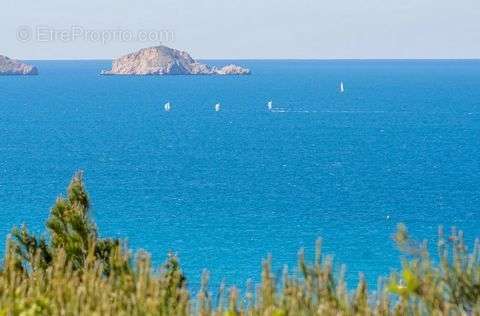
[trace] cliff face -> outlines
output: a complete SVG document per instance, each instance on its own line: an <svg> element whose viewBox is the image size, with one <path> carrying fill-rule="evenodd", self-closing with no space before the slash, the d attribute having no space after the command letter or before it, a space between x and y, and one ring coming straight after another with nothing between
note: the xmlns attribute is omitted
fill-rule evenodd
<svg viewBox="0 0 480 316"><path fill-rule="evenodd" d="M38 70L36 67L29 65L23 63L17 60L11 59L5 56L0 55L0 75L38 75Z"/></svg>
<svg viewBox="0 0 480 316"><path fill-rule="evenodd" d="M159 46L142 49L137 52L126 55L113 61L111 70L106 70L102 71L102 75L245 75L250 74L250 71L241 67L233 65L226 66L222 68L212 67L195 61L188 53L163 46Z"/></svg>

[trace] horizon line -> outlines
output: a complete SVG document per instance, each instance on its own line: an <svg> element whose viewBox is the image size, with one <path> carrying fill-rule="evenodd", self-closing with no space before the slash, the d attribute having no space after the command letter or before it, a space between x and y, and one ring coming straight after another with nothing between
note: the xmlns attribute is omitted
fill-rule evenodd
<svg viewBox="0 0 480 316"><path fill-rule="evenodd" d="M195 60L206 61L226 61L230 60L235 61L479 61L480 57L466 58L454 58L446 57L436 58L424 57L402 58L233 58L230 57L226 58L198 58ZM112 61L117 58L66 58L46 59L42 58L38 59L25 58L21 59L19 58L15 58L25 61Z"/></svg>

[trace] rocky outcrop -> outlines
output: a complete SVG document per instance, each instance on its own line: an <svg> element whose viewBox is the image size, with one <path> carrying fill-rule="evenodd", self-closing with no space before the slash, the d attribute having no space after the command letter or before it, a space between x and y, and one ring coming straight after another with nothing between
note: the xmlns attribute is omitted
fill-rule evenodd
<svg viewBox="0 0 480 316"><path fill-rule="evenodd" d="M217 73L220 75L246 75L250 74L250 70L248 69L243 68L236 65L231 64L223 67L219 69L217 69Z"/></svg>
<svg viewBox="0 0 480 316"><path fill-rule="evenodd" d="M8 57L0 55L0 75L38 75L38 69L35 67L31 65L25 64L17 60L8 58Z"/></svg>
<svg viewBox="0 0 480 316"><path fill-rule="evenodd" d="M188 53L164 46L159 46L142 49L137 52L126 55L113 61L111 70L103 70L101 74L106 75L246 75L250 74L250 70L234 65L229 65L222 68L212 67L195 61Z"/></svg>

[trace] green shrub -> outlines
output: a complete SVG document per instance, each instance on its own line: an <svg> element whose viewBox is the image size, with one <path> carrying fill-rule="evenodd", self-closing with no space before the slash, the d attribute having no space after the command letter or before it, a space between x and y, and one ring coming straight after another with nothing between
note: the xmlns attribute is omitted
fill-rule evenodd
<svg viewBox="0 0 480 316"><path fill-rule="evenodd" d="M99 238L96 227L89 217L90 204L80 172L74 176L67 190L66 197L59 197L51 211L46 225L48 236L38 237L31 234L26 227L14 228L7 242L5 257L0 273L0 315L224 315L266 315L275 316L298 315L480 315L480 244L477 239L472 253L468 251L461 232L454 230L447 239L440 230L437 261L431 261L426 243L417 242L410 238L406 228L400 224L395 238L399 248L404 254L401 271L379 281L379 288L374 292L369 290L362 275L355 291L348 290L344 279L345 274L343 266L339 275L335 275L332 257L322 256L319 240L313 264L306 261L302 251L299 256L298 273L291 275L286 268L279 283L271 271L271 259L264 260L261 283L255 288L250 284L242 296L236 288L232 288L226 293L224 286L220 288L218 302L213 306L208 286L208 273L202 274L202 285L195 298L191 296L177 257L170 255L158 271L153 271L149 254L142 252L133 257L120 240Z"/></svg>

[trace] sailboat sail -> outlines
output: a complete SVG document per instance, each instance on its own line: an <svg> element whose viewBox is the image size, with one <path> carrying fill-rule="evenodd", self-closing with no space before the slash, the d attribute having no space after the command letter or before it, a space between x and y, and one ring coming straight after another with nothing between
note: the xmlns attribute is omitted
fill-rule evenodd
<svg viewBox="0 0 480 316"><path fill-rule="evenodd" d="M164 106L165 111L169 112L171 110L171 106L170 102L167 102Z"/></svg>

